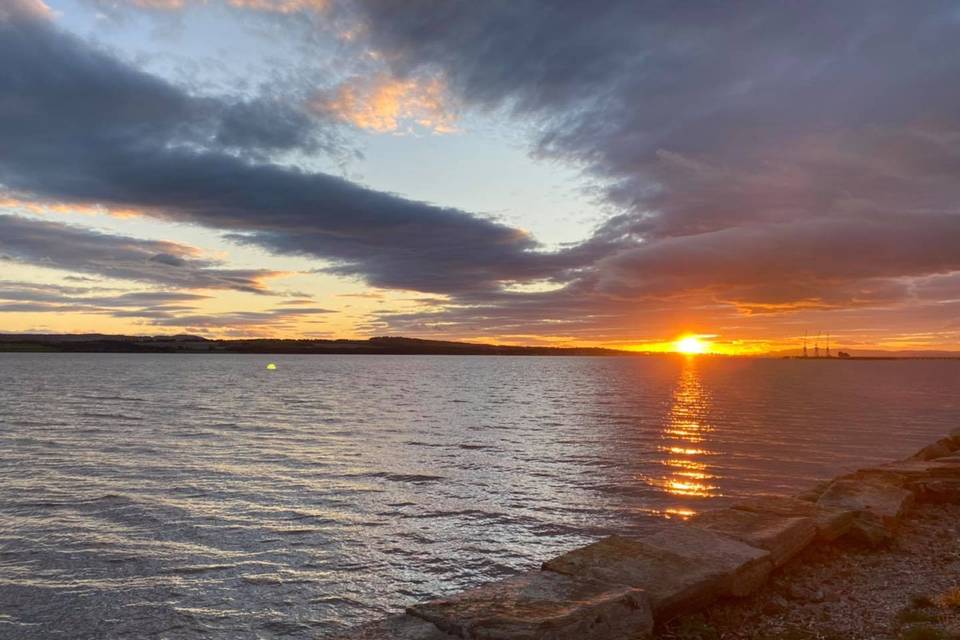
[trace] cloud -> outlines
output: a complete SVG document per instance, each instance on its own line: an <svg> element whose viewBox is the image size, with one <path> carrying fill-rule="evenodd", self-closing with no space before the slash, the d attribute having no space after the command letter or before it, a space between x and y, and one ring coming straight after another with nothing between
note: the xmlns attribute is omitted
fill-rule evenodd
<svg viewBox="0 0 960 640"><path fill-rule="evenodd" d="M829 311L841 322L867 322L862 310L875 309L877 321L905 324L921 298L930 323L942 320L934 304L955 298L951 275L960 270L960 83L960 16L953 1L852 0L842 4L609 2L602 4L416 2L392 3L342 0L326 7L353 26L345 51L371 55L347 81L319 93L303 109L279 95L240 100L203 97L135 69L26 13L0 24L0 82L12 89L0 103L0 183L20 199L106 207L219 229L236 242L325 261L325 272L361 279L375 287L443 294L446 307L412 314L382 313L370 326L513 335L553 332L597 339L711 322L738 332L759 315L770 328ZM307 149L335 149L339 121L375 131L403 131L413 125L442 130L470 111L505 115L531 132L531 153L582 168L614 214L581 243L546 253L528 233L477 215L395 196L291 164L288 158ZM177 268L162 256L186 257L158 249L151 266ZM521 291L512 284L550 282L552 291Z"/></svg>
<svg viewBox="0 0 960 640"><path fill-rule="evenodd" d="M455 131L456 114L441 80L437 78L421 78L399 79L382 74L369 78L355 78L330 91L324 92L311 100L311 107L316 111L351 124L356 127L382 133L402 131L413 124L436 133L449 133Z"/></svg>
<svg viewBox="0 0 960 640"><path fill-rule="evenodd" d="M38 266L185 289L228 289L247 292L264 293L269 292L264 281L284 274L275 271L231 269L222 268L218 263L200 258L198 250L189 246L167 241L150 241L109 234L82 227L12 215L0 215L0 252L15 261Z"/></svg>
<svg viewBox="0 0 960 640"><path fill-rule="evenodd" d="M468 213L378 192L338 177L266 161L272 153L315 145L317 137L301 118L257 100L244 102L196 97L179 87L135 69L46 23L17 21L0 24L0 82L9 88L8 99L0 100L0 184L18 197L135 210L161 219L197 224L226 232L232 240L278 252L327 260L331 273L360 278L375 286L437 292L498 288L502 281L548 276L555 272L557 256L538 253L536 241L520 230Z"/></svg>
<svg viewBox="0 0 960 640"><path fill-rule="evenodd" d="M211 299L209 295L167 290L116 291L109 293L101 287L84 287L12 281L0 281L0 314L9 313L82 314L134 320L147 327L162 329L174 327L199 333L221 335L270 336L283 331L297 332L322 322L323 317L336 311L300 303L293 308L283 305L261 311L248 311L198 312L198 305Z"/></svg>
<svg viewBox="0 0 960 640"><path fill-rule="evenodd" d="M302 326L305 322L318 321L313 316L335 313L335 311L322 308L297 308L291 309L279 308L268 311L258 312L249 312L243 311L204 315L200 314L153 318L153 324L160 326L171 326L187 328L196 330L205 329L268 327L272 329L281 329L286 326Z"/></svg>
<svg viewBox="0 0 960 640"><path fill-rule="evenodd" d="M53 14L50 8L41 0L7 0L4 4L0 6L0 21L10 21L14 20L23 21L45 21L51 19Z"/></svg>
<svg viewBox="0 0 960 640"><path fill-rule="evenodd" d="M153 11L179 11L191 6L215 4L220 4L230 8L260 12L286 14L324 11L328 6L328 0L89 0L104 10L116 10L122 8L130 8Z"/></svg>
<svg viewBox="0 0 960 640"><path fill-rule="evenodd" d="M593 329L596 315L613 314L602 321L622 332L658 310L665 299L686 313L734 326L747 314L907 305L916 291L910 280L955 271L960 247L960 85L950 79L960 74L960 18L954 2L847 2L842 5L606 2L602 7L519 2L501 4L416 2L401 5L360 0L350 3L366 40L396 77L434 73L464 109L503 110L534 127L533 154L582 166L617 212L578 248L580 265L560 292L465 299L445 314L454 332L463 321L491 332L517 320L525 330L548 330L560 322Z"/></svg>

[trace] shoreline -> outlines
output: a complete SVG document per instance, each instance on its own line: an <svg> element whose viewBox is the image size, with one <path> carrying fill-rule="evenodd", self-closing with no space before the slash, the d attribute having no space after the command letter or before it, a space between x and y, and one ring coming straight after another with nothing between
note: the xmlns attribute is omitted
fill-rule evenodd
<svg viewBox="0 0 960 640"><path fill-rule="evenodd" d="M744 500L726 508L709 510L640 538L608 537L545 562L540 569L406 608L406 612L350 630L335 637L342 640L748 640L945 640L960 638L960 428L903 460L869 467L826 481L797 496L766 496Z"/></svg>
<svg viewBox="0 0 960 640"><path fill-rule="evenodd" d="M943 640L960 638L960 592L954 592L960 585L960 504L920 503L901 524L896 539L888 546L880 549L850 541L838 541L831 545L812 545L772 576L766 588L747 598L716 603L699 613L670 621L657 630L658 640L897 640L901 638Z"/></svg>

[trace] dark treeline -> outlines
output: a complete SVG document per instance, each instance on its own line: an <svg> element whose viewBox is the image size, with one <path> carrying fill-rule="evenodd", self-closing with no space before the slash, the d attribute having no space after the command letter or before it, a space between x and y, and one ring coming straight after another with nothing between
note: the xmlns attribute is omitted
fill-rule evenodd
<svg viewBox="0 0 960 640"><path fill-rule="evenodd" d="M0 336L0 351L97 352L132 353L221 353L364 354L483 355L523 355L598 356L635 355L631 352L601 348L564 348L533 346L510 346L427 340L398 337L377 337L366 340L271 339L214 340L192 335L162 336L133 336L90 334L80 335L9 334Z"/></svg>

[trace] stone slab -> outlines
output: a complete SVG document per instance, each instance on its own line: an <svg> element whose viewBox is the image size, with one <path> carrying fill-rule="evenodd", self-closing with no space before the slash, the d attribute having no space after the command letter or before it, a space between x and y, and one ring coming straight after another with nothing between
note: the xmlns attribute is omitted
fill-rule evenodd
<svg viewBox="0 0 960 640"><path fill-rule="evenodd" d="M402 614L356 627L335 638L335 640L457 640L457 638L440 630L433 624L425 620L410 615Z"/></svg>
<svg viewBox="0 0 960 640"><path fill-rule="evenodd" d="M819 482L815 486L808 490L798 494L794 497L801 500L815 503L833 480L830 480Z"/></svg>
<svg viewBox="0 0 960 640"><path fill-rule="evenodd" d="M906 488L914 493L918 501L934 503L960 503L960 480L956 479L928 478L913 481L907 484Z"/></svg>
<svg viewBox="0 0 960 640"><path fill-rule="evenodd" d="M641 588L648 594L655 621L661 623L682 615L695 612L710 604L721 595L721 589L731 570L728 563L704 562L702 558L685 556L640 540L611 536L590 545L574 550L544 563L543 569L567 575Z"/></svg>
<svg viewBox="0 0 960 640"><path fill-rule="evenodd" d="M927 461L915 459L907 460L869 467L859 470L855 473L840 479L864 479L876 482L892 484L903 487L910 481L926 478L947 478L960 479L960 460L951 456Z"/></svg>
<svg viewBox="0 0 960 640"><path fill-rule="evenodd" d="M804 500L783 496L760 496L735 503L731 508L758 513L770 513L783 516L800 517L808 517L813 519L817 530L816 538L825 542L833 541L848 532L853 524L857 511L826 508Z"/></svg>
<svg viewBox="0 0 960 640"><path fill-rule="evenodd" d="M913 503L914 497L912 492L893 483L882 482L869 478L842 478L833 482L816 504L820 507L855 511L877 516L889 528L893 528Z"/></svg>
<svg viewBox="0 0 960 640"><path fill-rule="evenodd" d="M881 547L886 546L893 542L895 528L886 522L878 515L867 512L859 512L855 517L853 525L846 536L847 539L854 540L875 547Z"/></svg>
<svg viewBox="0 0 960 640"><path fill-rule="evenodd" d="M770 552L722 534L685 523L672 523L657 532L642 538L643 542L666 553L672 553L713 567L727 575L720 582L720 595L740 597L752 594L764 583L774 567Z"/></svg>
<svg viewBox="0 0 960 640"><path fill-rule="evenodd" d="M932 460L948 456L957 450L958 447L951 438L944 438L923 448L910 458L923 461Z"/></svg>
<svg viewBox="0 0 960 640"><path fill-rule="evenodd" d="M718 509L705 512L688 520L693 525L722 533L750 545L770 551L772 563L776 566L781 566L804 548L815 538L817 531L813 518L807 517L792 517L769 513L758 513L734 509Z"/></svg>
<svg viewBox="0 0 960 640"><path fill-rule="evenodd" d="M956 428L949 433L947 437L951 440L958 449L960 449L960 428Z"/></svg>
<svg viewBox="0 0 960 640"><path fill-rule="evenodd" d="M648 597L642 590L623 585L613 585L593 580L582 580L548 571L523 574L448 597L409 607L408 613L431 622L444 631L466 639L493 640L638 640L649 636L653 627L653 618Z"/></svg>

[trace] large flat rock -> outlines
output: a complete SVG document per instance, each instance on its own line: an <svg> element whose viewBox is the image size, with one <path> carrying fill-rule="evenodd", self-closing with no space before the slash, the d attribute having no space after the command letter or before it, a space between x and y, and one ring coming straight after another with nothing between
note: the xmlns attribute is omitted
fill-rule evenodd
<svg viewBox="0 0 960 640"><path fill-rule="evenodd" d="M913 492L918 501L934 503L960 503L960 480L956 479L930 478L926 478L909 482L906 487L909 491Z"/></svg>
<svg viewBox="0 0 960 640"><path fill-rule="evenodd" d="M573 576L641 588L647 593L656 622L663 622L678 616L700 610L720 596L725 581L736 567L726 562L705 562L703 558L681 554L638 540L615 536L611 536L588 546L574 550L544 563L543 569Z"/></svg>
<svg viewBox="0 0 960 640"><path fill-rule="evenodd" d="M958 449L960 449L960 427L951 431L947 436Z"/></svg>
<svg viewBox="0 0 960 640"><path fill-rule="evenodd" d="M912 492L893 483L882 482L872 478L842 478L833 482L815 504L825 508L856 511L877 516L889 528L895 527L901 518L913 503L914 497Z"/></svg>
<svg viewBox="0 0 960 640"><path fill-rule="evenodd" d="M647 594L643 590L624 585L614 585L594 580L584 580L548 571L539 571L520 575L441 599L416 605L408 609L408 613L429 621L444 631L466 639L501 640L641 640L652 632L653 618Z"/></svg>
<svg viewBox="0 0 960 640"><path fill-rule="evenodd" d="M950 438L944 438L923 448L913 455L912 459L925 461L932 460L948 456L957 450L960 446Z"/></svg>
<svg viewBox="0 0 960 640"><path fill-rule="evenodd" d="M337 640L457 640L457 638L440 630L433 624L425 620L410 615L402 614L354 628L337 637Z"/></svg>
<svg viewBox="0 0 960 640"><path fill-rule="evenodd" d="M817 539L826 542L833 541L848 532L853 524L856 511L822 507L811 502L797 498L782 496L760 496L741 501L733 505L733 509L748 511L756 513L769 513L783 516L812 518L816 527Z"/></svg>
<svg viewBox="0 0 960 640"><path fill-rule="evenodd" d="M722 572L727 576L720 581L720 595L745 597L756 591L765 581L774 567L770 552L716 532L682 523L676 523L664 527L659 531L643 538L643 542L657 549L701 563Z"/></svg>
<svg viewBox="0 0 960 640"><path fill-rule="evenodd" d="M689 522L693 525L727 535L750 545L769 551L775 566L781 566L810 543L816 535L817 531L813 518L807 517L793 517L770 513L763 513L732 509L718 509L705 512L691 518Z"/></svg>
<svg viewBox="0 0 960 640"><path fill-rule="evenodd" d="M837 480L855 480L862 479L879 483L893 484L902 488L912 481L928 478L945 478L960 479L960 459L952 455L931 460L910 459L861 469L854 473Z"/></svg>

